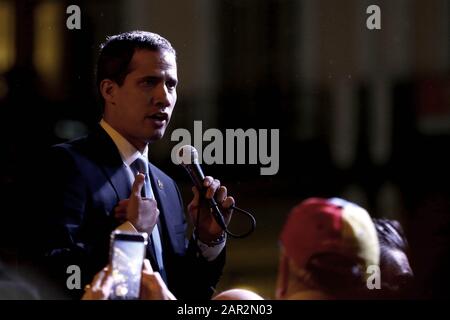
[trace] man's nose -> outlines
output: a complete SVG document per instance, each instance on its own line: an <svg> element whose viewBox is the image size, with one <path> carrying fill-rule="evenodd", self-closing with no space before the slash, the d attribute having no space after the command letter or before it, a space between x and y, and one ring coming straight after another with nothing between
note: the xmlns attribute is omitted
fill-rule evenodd
<svg viewBox="0 0 450 320"><path fill-rule="evenodd" d="M167 87L165 84L161 84L157 86L157 87L152 98L152 103L160 108L165 108L170 106L171 102L169 98L170 95Z"/></svg>

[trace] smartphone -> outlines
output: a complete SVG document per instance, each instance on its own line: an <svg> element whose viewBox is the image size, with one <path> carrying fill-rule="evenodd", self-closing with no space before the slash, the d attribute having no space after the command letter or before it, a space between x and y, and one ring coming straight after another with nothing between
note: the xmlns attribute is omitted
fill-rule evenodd
<svg viewBox="0 0 450 320"><path fill-rule="evenodd" d="M113 284L112 291L109 298L113 300L128 300L139 299L141 280L141 275L147 242L148 237L147 233L133 233L118 231L113 231L111 234L110 257L110 261L112 269Z"/></svg>

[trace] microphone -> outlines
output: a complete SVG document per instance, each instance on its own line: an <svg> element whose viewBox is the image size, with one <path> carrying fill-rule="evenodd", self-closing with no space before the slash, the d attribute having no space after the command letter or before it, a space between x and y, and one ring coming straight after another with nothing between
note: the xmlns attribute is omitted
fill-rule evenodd
<svg viewBox="0 0 450 320"><path fill-rule="evenodd" d="M198 161L198 152L193 146L189 145L181 146L178 151L179 161L181 165L185 168L189 175L194 185L202 195L205 190L203 183L205 176L201 167ZM212 211L214 217L216 221L221 228L226 231L227 229L222 213L221 213L217 203L214 198L207 200ZM233 206L231 209L235 208Z"/></svg>
<svg viewBox="0 0 450 320"><path fill-rule="evenodd" d="M200 194L204 195L206 189L203 185L203 180L206 178L198 161L198 152L192 145L185 145L180 147L177 153L178 155L178 163L184 167L188 173L195 187L199 190ZM229 231L225 223L222 213L221 213L217 203L214 198L207 200L212 211L213 216L218 224L225 232L225 233L234 238L244 238L254 231L257 222L251 213L233 205L230 208L245 215L249 218L251 225L250 229L246 232L241 234L236 234Z"/></svg>

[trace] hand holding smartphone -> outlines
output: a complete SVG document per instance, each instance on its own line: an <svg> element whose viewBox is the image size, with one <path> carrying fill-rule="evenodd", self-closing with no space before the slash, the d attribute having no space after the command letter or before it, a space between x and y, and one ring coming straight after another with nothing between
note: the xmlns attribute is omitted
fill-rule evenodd
<svg viewBox="0 0 450 320"><path fill-rule="evenodd" d="M117 300L124 300L139 299L140 293L141 275L147 242L148 235L145 232L141 233L131 233L114 230L111 234L110 259L112 270L113 284L110 299Z"/></svg>

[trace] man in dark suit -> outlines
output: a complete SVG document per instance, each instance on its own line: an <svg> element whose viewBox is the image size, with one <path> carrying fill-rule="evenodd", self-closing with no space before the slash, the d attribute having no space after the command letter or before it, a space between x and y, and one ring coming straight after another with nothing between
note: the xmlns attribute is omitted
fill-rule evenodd
<svg viewBox="0 0 450 320"><path fill-rule="evenodd" d="M209 299L220 276L225 262L225 233L216 223L197 190L193 188L194 198L188 207L189 216L196 222L194 235L188 242L185 237L187 225L180 193L174 181L148 161L148 145L162 137L168 124L176 102L177 68L175 51L167 40L154 33L135 31L109 37L102 47L97 66L97 85L104 103L103 117L98 127L85 137L53 147L46 162L45 178L52 187L47 191L52 200L45 211L43 230L45 263L52 276L64 287L70 275L67 268L73 264L81 269L82 282L81 288L92 280L93 276L108 263L110 233L115 229L145 232L157 238L147 250L153 269L160 271L172 292L179 298L192 298ZM216 178L206 177L204 181L206 192L205 198L215 198L220 204L225 220L229 222L234 198L227 196L227 191ZM80 297L83 290L69 290L71 296ZM137 171L134 165L140 161L146 165ZM140 196L143 188L148 192L144 196Z"/></svg>

